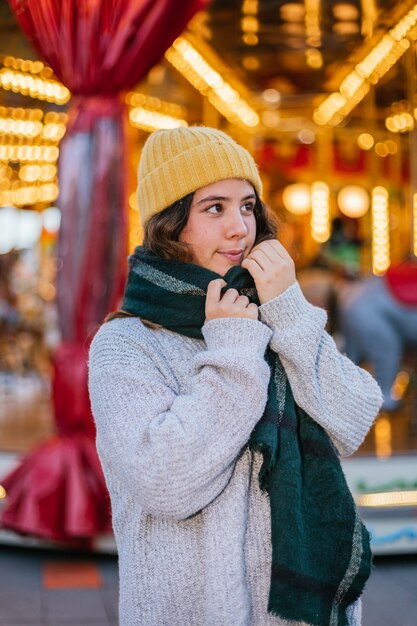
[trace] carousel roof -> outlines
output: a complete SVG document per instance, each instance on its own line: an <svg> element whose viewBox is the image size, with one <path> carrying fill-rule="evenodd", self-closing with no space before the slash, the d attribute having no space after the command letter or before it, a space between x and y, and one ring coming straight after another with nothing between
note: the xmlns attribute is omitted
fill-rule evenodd
<svg viewBox="0 0 417 626"><path fill-rule="evenodd" d="M335 91L343 78L356 63L360 62L378 41L414 6L413 2L389 0L342 0L335 2L322 0L212 0L206 12L198 15L192 23L195 36L216 53L250 91L254 97L272 89L279 93L281 108L312 110L323 95ZM24 59L35 59L37 55L23 36L7 3L3 1L0 5L0 53ZM404 72L401 64L397 63L380 83L376 92L376 104L385 107L404 97ZM24 97L1 91L0 102L11 106Z"/></svg>

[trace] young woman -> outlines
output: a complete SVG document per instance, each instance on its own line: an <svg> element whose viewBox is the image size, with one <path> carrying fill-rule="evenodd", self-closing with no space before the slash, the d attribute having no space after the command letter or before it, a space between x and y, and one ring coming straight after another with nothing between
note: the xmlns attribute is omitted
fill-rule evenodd
<svg viewBox="0 0 417 626"><path fill-rule="evenodd" d="M196 127L157 131L149 137L142 152L138 180L138 200L145 231L144 243L132 256L122 311L102 326L92 342L90 357L90 395L97 428L97 446L110 493L120 569L120 625L125 626L185 626L360 625L360 596L370 570L369 536L359 519L340 467L339 458L358 449L381 405L381 392L371 376L339 353L325 329L326 312L310 305L300 292L291 258L276 238L261 197L261 181L251 154L225 134L210 128Z"/></svg>

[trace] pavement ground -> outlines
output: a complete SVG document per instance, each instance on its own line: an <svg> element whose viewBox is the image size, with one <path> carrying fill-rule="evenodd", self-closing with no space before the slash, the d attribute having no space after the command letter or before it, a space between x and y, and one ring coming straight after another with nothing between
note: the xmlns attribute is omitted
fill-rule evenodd
<svg viewBox="0 0 417 626"><path fill-rule="evenodd" d="M0 546L0 626L117 626L118 578L116 556L57 551L11 546ZM417 555L375 557L375 568L364 595L363 626L417 626Z"/></svg>

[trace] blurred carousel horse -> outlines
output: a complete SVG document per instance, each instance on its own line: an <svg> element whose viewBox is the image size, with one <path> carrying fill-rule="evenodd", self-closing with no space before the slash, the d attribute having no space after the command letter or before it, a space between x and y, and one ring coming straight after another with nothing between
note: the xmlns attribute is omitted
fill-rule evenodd
<svg viewBox="0 0 417 626"><path fill-rule="evenodd" d="M373 277L352 283L350 288L343 290L339 298L339 320L345 340L344 352L357 364L366 362L372 367L372 371L382 390L384 398L383 410L395 410L400 402L391 396L391 389L398 373L406 350L417 350L417 263L409 261L396 266L392 266L383 277Z"/></svg>

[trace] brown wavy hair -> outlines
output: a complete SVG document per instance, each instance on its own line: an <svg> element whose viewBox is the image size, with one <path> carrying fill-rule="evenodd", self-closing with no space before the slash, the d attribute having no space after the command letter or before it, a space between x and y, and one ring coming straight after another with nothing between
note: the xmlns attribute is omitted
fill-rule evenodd
<svg viewBox="0 0 417 626"><path fill-rule="evenodd" d="M192 256L187 244L179 240L181 234L187 223L194 194L191 193L150 218L145 225L143 244L146 248L162 258L179 260L185 262L192 262ZM276 238L277 225L268 207L263 203L255 192L256 199L254 209L256 224L256 233L255 246L265 240Z"/></svg>
<svg viewBox="0 0 417 626"><path fill-rule="evenodd" d="M187 244L179 240L181 232L186 226L190 212L194 193L191 193L172 204L164 210L149 218L144 227L143 246L161 258L178 260L184 262L192 262L192 254ZM254 245L276 237L277 229L277 223L268 206L263 203L255 190L255 199L254 212L256 223L256 237ZM108 314L104 322L120 317L129 317L134 315L122 310ZM145 323L153 328L159 327L152 323Z"/></svg>

